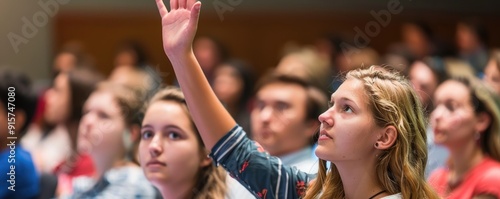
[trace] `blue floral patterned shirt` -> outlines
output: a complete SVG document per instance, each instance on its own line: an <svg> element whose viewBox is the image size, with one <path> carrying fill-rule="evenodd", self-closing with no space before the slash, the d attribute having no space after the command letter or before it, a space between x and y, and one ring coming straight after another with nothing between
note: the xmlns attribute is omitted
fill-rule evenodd
<svg viewBox="0 0 500 199"><path fill-rule="evenodd" d="M258 143L247 138L246 134L240 126L235 126L229 133L216 143L212 150L211 156L217 165L221 165L229 172L231 176L237 180L254 195L259 198L278 198L282 199L299 198L303 195L309 182L316 177L314 175L305 173L293 167L284 166L279 158L269 155Z"/></svg>

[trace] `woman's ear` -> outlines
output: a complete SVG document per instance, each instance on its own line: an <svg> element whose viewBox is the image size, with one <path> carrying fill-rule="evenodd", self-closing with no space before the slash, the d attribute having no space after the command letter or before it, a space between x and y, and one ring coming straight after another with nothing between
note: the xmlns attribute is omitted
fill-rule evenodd
<svg viewBox="0 0 500 199"><path fill-rule="evenodd" d="M378 149L383 150L387 149L393 146L396 140L398 135L397 130L393 125L389 125L381 130L380 136L377 140L374 146Z"/></svg>
<svg viewBox="0 0 500 199"><path fill-rule="evenodd" d="M203 149L200 163L200 167L202 167L202 168L210 165L211 163L212 165L212 158L207 154L211 153L205 150L204 151Z"/></svg>
<svg viewBox="0 0 500 199"><path fill-rule="evenodd" d="M135 124L134 124L132 125L131 125L130 129L132 143L133 141L134 143L138 141L139 141L141 127L139 125Z"/></svg>
<svg viewBox="0 0 500 199"><path fill-rule="evenodd" d="M484 112L482 112L478 114L476 118L477 118L476 122L477 121L475 129L477 133L478 132L482 133L485 131L486 131L491 122L491 116Z"/></svg>

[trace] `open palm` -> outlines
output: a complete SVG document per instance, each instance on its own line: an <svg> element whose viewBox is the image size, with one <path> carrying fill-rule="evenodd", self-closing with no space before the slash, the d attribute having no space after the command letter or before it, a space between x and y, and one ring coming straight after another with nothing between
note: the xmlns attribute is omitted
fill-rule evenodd
<svg viewBox="0 0 500 199"><path fill-rule="evenodd" d="M200 11L201 2L196 2L196 0L170 0L171 11L169 12L165 6L163 0L156 0L157 5L162 19L162 31L163 45L166 55L172 55L176 53L184 53L190 50L197 29L197 25Z"/></svg>

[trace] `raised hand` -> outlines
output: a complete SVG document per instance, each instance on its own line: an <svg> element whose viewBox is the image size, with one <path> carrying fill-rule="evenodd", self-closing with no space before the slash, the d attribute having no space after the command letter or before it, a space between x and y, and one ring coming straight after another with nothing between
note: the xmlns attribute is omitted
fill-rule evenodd
<svg viewBox="0 0 500 199"><path fill-rule="evenodd" d="M170 4L171 8L170 13L166 8L163 0L155 0L162 19L162 34L164 51L169 57L187 53L192 50L192 45L194 37L196 33L199 15L200 14L201 2L197 2L196 0L170 0Z"/></svg>

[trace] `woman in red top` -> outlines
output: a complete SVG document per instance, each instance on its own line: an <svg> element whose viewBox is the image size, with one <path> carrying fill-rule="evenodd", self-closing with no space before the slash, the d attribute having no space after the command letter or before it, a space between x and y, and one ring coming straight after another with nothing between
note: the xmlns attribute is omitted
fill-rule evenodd
<svg viewBox="0 0 500 199"><path fill-rule="evenodd" d="M429 179L430 183L443 198L500 198L500 110L499 106L500 102L497 96L487 89L477 80L461 78L446 81L436 89L434 100L435 108L431 114L431 122L433 126L435 137L435 143L443 145L450 151L449 167L436 170Z"/></svg>

